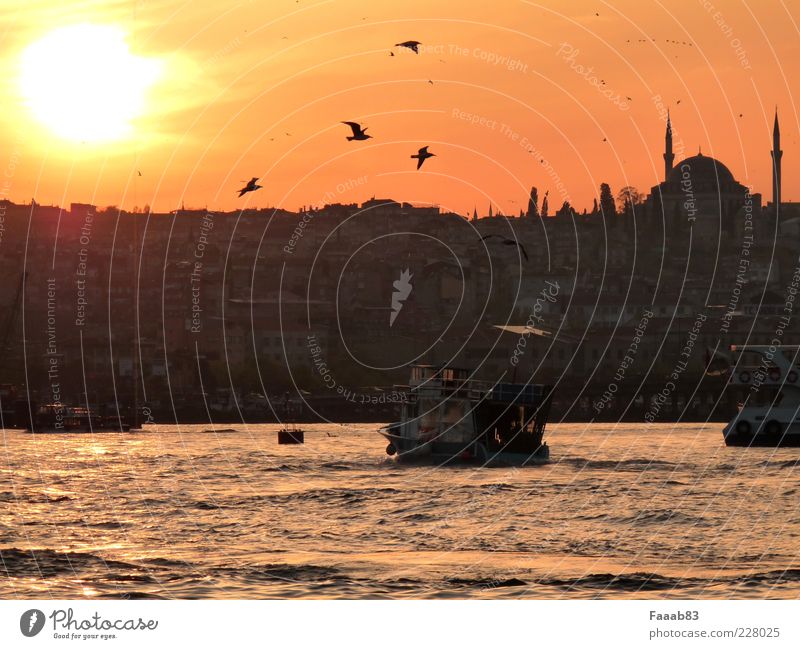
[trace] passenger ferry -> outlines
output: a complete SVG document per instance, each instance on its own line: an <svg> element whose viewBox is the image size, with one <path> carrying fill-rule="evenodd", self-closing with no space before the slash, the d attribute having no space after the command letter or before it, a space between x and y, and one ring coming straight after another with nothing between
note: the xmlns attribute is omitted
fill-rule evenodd
<svg viewBox="0 0 800 649"><path fill-rule="evenodd" d="M75 407L57 403L55 404L44 404L37 407L33 413L34 417L33 426L29 428L27 432L38 434L82 433L129 432L131 427L125 420L121 420L117 417L105 417L97 414L84 407Z"/></svg>
<svg viewBox="0 0 800 649"><path fill-rule="evenodd" d="M800 365L796 362L800 352L800 346L738 345L733 345L729 348L738 357L744 354L761 361L757 364L745 365L737 363L729 381L733 385L748 388L738 413L722 432L727 446L800 447Z"/></svg>
<svg viewBox="0 0 800 649"><path fill-rule="evenodd" d="M469 370L446 367L440 368L424 365L413 365L410 384L396 389L407 388L408 402L403 404L401 420L378 430L389 441L385 452L401 461L429 461L434 463L471 462L483 465L498 465L515 466L544 463L549 460L549 448L543 440L544 429L550 409L552 386L538 384L492 383L471 379Z"/></svg>

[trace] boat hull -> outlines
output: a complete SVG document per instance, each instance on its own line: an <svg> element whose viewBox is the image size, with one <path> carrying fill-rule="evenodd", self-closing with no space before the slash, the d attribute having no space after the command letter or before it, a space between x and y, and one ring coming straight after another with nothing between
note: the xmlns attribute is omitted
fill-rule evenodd
<svg viewBox="0 0 800 649"><path fill-rule="evenodd" d="M732 421L723 430L724 441L727 446L738 447L800 447L800 421L795 420L796 407L792 406L786 407L753 407L744 407Z"/></svg>
<svg viewBox="0 0 800 649"><path fill-rule="evenodd" d="M104 427L88 429L90 428L62 429L39 429L33 430L27 429L23 432L36 435L63 435L86 434L124 433L128 433L133 431L128 427L126 426L121 429L119 428L108 428Z"/></svg>
<svg viewBox="0 0 800 649"><path fill-rule="evenodd" d="M733 447L770 447L774 448L779 447L800 447L800 434L770 435L763 434L755 435L742 435L734 433L725 437L725 445Z"/></svg>
<svg viewBox="0 0 800 649"><path fill-rule="evenodd" d="M289 444L304 444L304 430L293 430L283 429L278 431L278 443L282 445Z"/></svg>
<svg viewBox="0 0 800 649"><path fill-rule="evenodd" d="M488 450L480 441L465 446L459 443L428 442L420 444L409 439L394 435L385 430L380 432L388 442L387 454L392 455L397 462L407 464L429 464L440 465L463 464L493 467L504 467L538 465L549 462L550 457L548 444L543 443L531 453L510 452L501 450L496 451Z"/></svg>

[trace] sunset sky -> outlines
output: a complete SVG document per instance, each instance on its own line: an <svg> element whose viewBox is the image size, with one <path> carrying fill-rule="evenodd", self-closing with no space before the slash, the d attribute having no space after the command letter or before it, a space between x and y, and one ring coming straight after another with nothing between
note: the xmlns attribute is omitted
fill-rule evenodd
<svg viewBox="0 0 800 649"><path fill-rule="evenodd" d="M777 104L782 128L784 200L800 200L800 118L793 91L800 71L800 6L783 1L650 1L394 0L246 0L239 2L156 0L122 1L4 0L0 6L0 97L0 158L6 199L51 204L78 202L169 210L181 205L219 210L274 206L290 209L327 202L361 202L373 196L439 206L461 213L486 212L488 204L512 215L525 206L530 185L551 193L551 210L561 204L557 181L576 208L590 207L601 181L616 190L627 184L646 192L663 177L663 107L671 106L677 160L701 150L725 162L738 180L771 201L770 158L772 119ZM348 142L342 120L360 121L374 138L365 142ZM238 199L239 181L260 177L265 188ZM409 156L426 144L435 155L419 172ZM419 55L393 44L410 39L422 42Z"/></svg>

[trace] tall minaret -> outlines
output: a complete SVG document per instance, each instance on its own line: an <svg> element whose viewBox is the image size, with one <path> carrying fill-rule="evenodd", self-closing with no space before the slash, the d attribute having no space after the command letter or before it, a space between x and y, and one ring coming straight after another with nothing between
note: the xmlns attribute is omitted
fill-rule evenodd
<svg viewBox="0 0 800 649"><path fill-rule="evenodd" d="M668 117L666 126L665 143L665 152L663 155L665 163L665 181L673 167L674 157L672 146L672 131L669 110L668 111Z"/></svg>
<svg viewBox="0 0 800 649"><path fill-rule="evenodd" d="M772 161L773 203L776 215L778 214L781 202L781 160L783 152L780 148L780 133L778 119L777 108L776 106L773 134L773 149L771 153Z"/></svg>

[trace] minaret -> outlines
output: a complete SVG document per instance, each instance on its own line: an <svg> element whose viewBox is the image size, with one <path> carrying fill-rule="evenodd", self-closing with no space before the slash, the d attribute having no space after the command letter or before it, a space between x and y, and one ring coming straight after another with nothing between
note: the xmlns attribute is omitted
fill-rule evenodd
<svg viewBox="0 0 800 649"><path fill-rule="evenodd" d="M668 117L666 126L665 141L665 152L663 155L665 163L665 182L673 166L674 160L674 156L672 148L672 131L669 110L668 111Z"/></svg>
<svg viewBox="0 0 800 649"><path fill-rule="evenodd" d="M771 153L772 159L772 172L773 192L772 190L773 203L776 215L778 214L781 202L781 160L783 152L780 148L780 133L778 119L777 108L776 106L773 134L773 149Z"/></svg>

